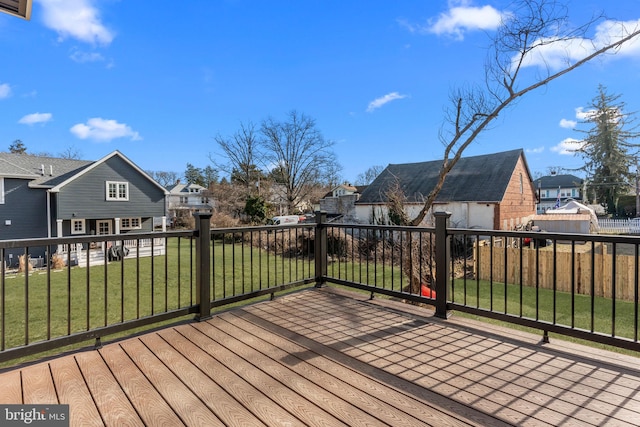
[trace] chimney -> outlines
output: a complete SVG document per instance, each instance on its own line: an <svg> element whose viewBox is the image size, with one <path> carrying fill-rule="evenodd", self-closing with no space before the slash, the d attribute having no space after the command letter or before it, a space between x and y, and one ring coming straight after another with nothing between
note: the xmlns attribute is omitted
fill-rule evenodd
<svg viewBox="0 0 640 427"><path fill-rule="evenodd" d="M50 176L53 176L53 167L54 166L50 165Z"/></svg>
<svg viewBox="0 0 640 427"><path fill-rule="evenodd" d="M44 164L41 164L41 175L44 176L45 174L45 168Z"/></svg>

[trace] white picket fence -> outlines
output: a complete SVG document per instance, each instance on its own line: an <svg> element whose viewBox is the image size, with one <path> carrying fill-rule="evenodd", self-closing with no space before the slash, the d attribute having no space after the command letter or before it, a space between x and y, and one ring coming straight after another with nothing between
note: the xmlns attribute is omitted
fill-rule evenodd
<svg viewBox="0 0 640 427"><path fill-rule="evenodd" d="M640 221L624 219L598 218L598 234L640 234Z"/></svg>

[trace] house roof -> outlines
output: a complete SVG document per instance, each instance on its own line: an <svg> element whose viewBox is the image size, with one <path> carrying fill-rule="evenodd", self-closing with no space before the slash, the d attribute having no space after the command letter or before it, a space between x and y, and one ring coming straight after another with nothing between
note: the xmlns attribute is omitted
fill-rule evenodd
<svg viewBox="0 0 640 427"><path fill-rule="evenodd" d="M543 189L563 187L564 188L578 187L582 186L583 179L571 174L564 174L562 175L554 175L544 176L537 179L534 182L535 187Z"/></svg>
<svg viewBox="0 0 640 427"><path fill-rule="evenodd" d="M334 191L341 188L342 188L348 191L355 192L357 191L357 188L354 186L353 185L344 183L345 184L342 184L338 185L331 190Z"/></svg>
<svg viewBox="0 0 640 427"><path fill-rule="evenodd" d="M207 188L198 184L194 184L186 183L184 184L178 183L167 187L167 191L171 194L175 194L190 193L189 189L196 189L200 191L207 190Z"/></svg>
<svg viewBox="0 0 640 427"><path fill-rule="evenodd" d="M526 178L530 183L530 176L522 148L498 153L461 158L448 174L442 189L435 202L467 201L486 202L498 202L502 200L518 160L522 157L528 174ZM443 160L416 163L398 164L389 164L383 171L363 192L357 204L369 204L384 203L386 190L398 179L408 203L420 203L436 185Z"/></svg>
<svg viewBox="0 0 640 427"><path fill-rule="evenodd" d="M58 158L43 156L36 156L27 154L7 153L0 153L0 176L11 178L31 179L30 186L41 187L52 187L74 174L94 163L90 161Z"/></svg>
<svg viewBox="0 0 640 427"><path fill-rule="evenodd" d="M62 187L115 156L119 157L165 192L165 189L124 155L117 150L96 161L68 159L12 153L0 153L0 176L12 178L30 179L29 186L33 188L47 188L54 192L59 191Z"/></svg>
<svg viewBox="0 0 640 427"><path fill-rule="evenodd" d="M326 198L333 197L333 193L337 190L341 188L342 188L353 193L362 193L367 186L354 186L350 184L341 184L334 187L329 191L322 196L322 198Z"/></svg>

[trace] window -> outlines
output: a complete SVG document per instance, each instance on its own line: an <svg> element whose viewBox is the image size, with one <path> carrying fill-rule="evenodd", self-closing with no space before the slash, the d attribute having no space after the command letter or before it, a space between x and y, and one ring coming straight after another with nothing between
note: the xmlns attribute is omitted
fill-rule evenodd
<svg viewBox="0 0 640 427"><path fill-rule="evenodd" d="M121 229L140 229L141 227L141 218L122 218L121 221Z"/></svg>
<svg viewBox="0 0 640 427"><path fill-rule="evenodd" d="M209 203L209 199L206 197L202 197L201 200L201 204L207 204Z"/></svg>
<svg viewBox="0 0 640 427"><path fill-rule="evenodd" d="M180 199L180 203L185 204L189 203L188 202L188 197L184 196L185 197L181 196Z"/></svg>
<svg viewBox="0 0 640 427"><path fill-rule="evenodd" d="M4 178L2 177L0 177L0 204L4 204L5 203L4 198Z"/></svg>
<svg viewBox="0 0 640 427"><path fill-rule="evenodd" d="M85 220L83 219L72 219L71 222L71 234L85 234Z"/></svg>
<svg viewBox="0 0 640 427"><path fill-rule="evenodd" d="M122 182L106 181L106 200L116 200L125 201L129 200L129 187L128 182Z"/></svg>

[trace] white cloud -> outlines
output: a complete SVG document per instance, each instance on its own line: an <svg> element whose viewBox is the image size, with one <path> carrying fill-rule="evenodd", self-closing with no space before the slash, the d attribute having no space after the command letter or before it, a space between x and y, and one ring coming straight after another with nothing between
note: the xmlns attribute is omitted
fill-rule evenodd
<svg viewBox="0 0 640 427"><path fill-rule="evenodd" d="M577 123L575 120L571 120L565 119L564 118L560 120L559 126L566 129L573 129L576 127Z"/></svg>
<svg viewBox="0 0 640 427"><path fill-rule="evenodd" d="M31 125L39 123L46 123L52 119L52 113L33 113L23 116L17 123Z"/></svg>
<svg viewBox="0 0 640 427"><path fill-rule="evenodd" d="M57 32L61 40L71 37L87 43L107 45L110 44L114 37L113 32L104 26L100 19L100 14L98 9L94 5L94 0L35 0L42 6L42 16L45 26Z"/></svg>
<svg viewBox="0 0 640 427"><path fill-rule="evenodd" d="M11 94L11 88L9 84L3 83L5 84L0 84L0 99L6 98L10 96Z"/></svg>
<svg viewBox="0 0 640 427"><path fill-rule="evenodd" d="M609 21L603 22L596 27L596 31L592 39L578 38L563 40L556 38L540 39L533 43L535 49L527 54L523 62L522 67L535 66L548 67L552 70L558 70L578 61L599 49L616 41L640 27L640 20L634 21ZM611 50L610 53L617 53L609 57L640 57L640 36L635 39L624 44L618 49ZM513 58L514 65L519 58L517 56Z"/></svg>
<svg viewBox="0 0 640 427"><path fill-rule="evenodd" d="M541 147L531 148L525 150L527 153L538 154L543 152L544 150L544 146Z"/></svg>
<svg viewBox="0 0 640 427"><path fill-rule="evenodd" d="M430 21L425 30L438 35L449 35L459 40L463 39L464 35L467 31L496 29L501 23L504 16L500 11L488 5L479 7L471 6L471 1L461 0L459 1L449 1L449 11L441 13L435 21Z"/></svg>
<svg viewBox="0 0 640 427"><path fill-rule="evenodd" d="M576 117L577 119L582 120L588 120L595 112L595 110L584 111L584 107L578 107L575 109Z"/></svg>
<svg viewBox="0 0 640 427"><path fill-rule="evenodd" d="M394 100L406 98L408 95L403 95L396 92L392 92L376 99L370 102L366 110L367 112L371 112Z"/></svg>
<svg viewBox="0 0 640 427"><path fill-rule="evenodd" d="M99 118L90 118L85 125L81 123L72 126L70 130L75 136L81 139L90 139L102 142L108 142L114 139L127 137L134 141L142 139L138 132L132 130L128 125L116 122L118 121Z"/></svg>
<svg viewBox="0 0 640 427"><path fill-rule="evenodd" d="M78 50L74 50L69 57L74 61L79 63L96 62L103 61L106 59L100 53L94 52L83 52Z"/></svg>
<svg viewBox="0 0 640 427"><path fill-rule="evenodd" d="M584 141L571 138L566 138L558 144L550 149L553 152L563 155L574 155L576 150L580 149Z"/></svg>

